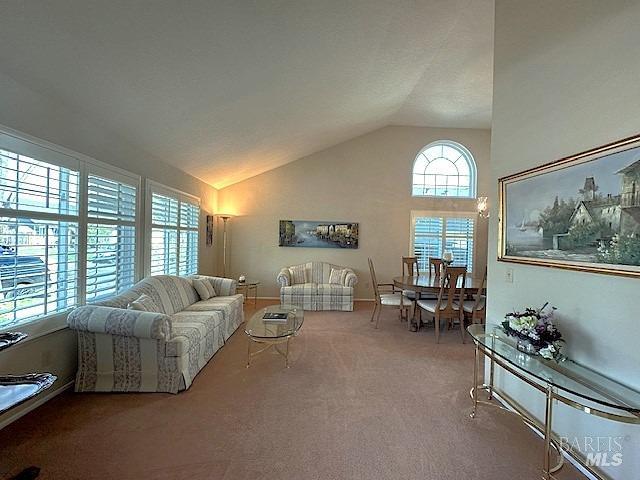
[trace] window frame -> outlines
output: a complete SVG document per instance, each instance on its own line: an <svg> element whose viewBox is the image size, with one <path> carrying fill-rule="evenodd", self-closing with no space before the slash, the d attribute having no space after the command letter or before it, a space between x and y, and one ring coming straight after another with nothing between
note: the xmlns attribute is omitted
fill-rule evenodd
<svg viewBox="0 0 640 480"><path fill-rule="evenodd" d="M476 271L477 259L477 250L478 226L479 224L476 212L466 211L451 212L447 211L419 210L412 210L410 214L410 224L409 247L410 256L414 254L415 240L415 233L416 219L423 217L438 217L444 220L441 238L443 248L443 252L446 245L446 219L461 218L473 220L473 238L472 261L471 269L467 273L472 273Z"/></svg>
<svg viewBox="0 0 640 480"><path fill-rule="evenodd" d="M198 237L196 244L197 259L196 274L200 269L200 245L201 241L200 228L202 210L201 199L199 197L165 185L150 179L146 179L145 192L144 224L145 228L144 251L144 277L151 276L151 250L153 223L152 200L153 193L155 193L173 198L178 201L176 231L178 232L176 241L177 245L176 264L176 275L179 275L180 255L180 230L188 230L180 227L181 213L181 207L182 203L190 203L198 206L198 223L195 229Z"/></svg>
<svg viewBox="0 0 640 480"><path fill-rule="evenodd" d="M66 318L70 310L87 304L86 299L86 269L88 210L88 175L93 174L117 180L127 178L126 183L136 188L136 227L141 224L143 212L142 207L142 177L138 175L55 144L4 126L0 124L0 137L2 145L7 149L43 162L72 169L78 172L78 216L60 215L43 212L28 213L35 218L50 219L68 217L78 222L77 279L75 305L66 309L31 318L10 326L0 326L0 332L20 330L28 335L28 341L67 328ZM143 240L139 240L135 247L134 283L141 279L142 270L142 250ZM0 214L13 211L10 209L0 209ZM137 230L139 238L145 234ZM3 216L15 216L15 210L12 214Z"/></svg>
<svg viewBox="0 0 640 480"><path fill-rule="evenodd" d="M442 139L430 143L420 149L414 158L410 174L410 193L412 198L456 199L468 199L470 200L477 199L477 167L475 158L469 149L464 145L458 142L452 140ZM453 195L445 195L414 194L414 184L413 179L414 177L416 164L420 156L429 149L441 145L456 149L461 152L469 168L469 196Z"/></svg>

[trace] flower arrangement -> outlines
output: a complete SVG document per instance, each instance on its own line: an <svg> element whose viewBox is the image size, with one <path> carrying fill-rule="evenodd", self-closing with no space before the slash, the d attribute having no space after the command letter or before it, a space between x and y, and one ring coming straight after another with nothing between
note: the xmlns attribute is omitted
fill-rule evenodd
<svg viewBox="0 0 640 480"><path fill-rule="evenodd" d="M545 312L548 302L543 307L537 310L532 308L527 308L522 312L515 311L506 315L502 325L505 332L508 336L512 336L523 342L527 342L532 347L533 351L546 359L554 359L559 362L563 357L560 352L561 344L564 340L561 334L553 323L553 319L555 307Z"/></svg>

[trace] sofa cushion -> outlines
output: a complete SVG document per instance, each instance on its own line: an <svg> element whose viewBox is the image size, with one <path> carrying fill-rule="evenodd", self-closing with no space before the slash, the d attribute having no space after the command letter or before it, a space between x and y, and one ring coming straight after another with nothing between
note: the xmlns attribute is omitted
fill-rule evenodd
<svg viewBox="0 0 640 480"><path fill-rule="evenodd" d="M166 356L181 356L190 353L194 353L196 358L200 357L209 356L224 344L224 321L222 313L218 311L197 312L189 311L183 311L170 316L172 327L172 335L171 340L167 342L166 351ZM194 349L198 351L193 352Z"/></svg>
<svg viewBox="0 0 640 480"><path fill-rule="evenodd" d="M222 313L224 322L224 337L226 341L237 328L239 324L243 322L243 303L244 299L242 294L238 294L233 296L215 297L197 302L191 306L187 307L185 311L192 312L207 312L214 311Z"/></svg>
<svg viewBox="0 0 640 480"><path fill-rule="evenodd" d="M292 285L307 284L307 277L306 272L305 265L298 265L289 268L291 275L291 279Z"/></svg>
<svg viewBox="0 0 640 480"><path fill-rule="evenodd" d="M151 297L145 294L142 294L135 300L129 303L126 309L139 311L150 312L161 313L160 307L156 303Z"/></svg>
<svg viewBox="0 0 640 480"><path fill-rule="evenodd" d="M200 278L198 279L193 279L192 283L199 296L201 300L206 300L212 297L217 296L215 289L213 285L209 280Z"/></svg>

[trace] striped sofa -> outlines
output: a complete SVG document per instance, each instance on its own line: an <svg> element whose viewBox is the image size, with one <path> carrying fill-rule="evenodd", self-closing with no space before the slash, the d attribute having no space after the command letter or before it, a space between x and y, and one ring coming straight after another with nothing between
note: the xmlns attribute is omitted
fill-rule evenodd
<svg viewBox="0 0 640 480"><path fill-rule="evenodd" d="M68 327L78 332L78 369L75 385L76 392L165 392L174 393L189 388L195 376L224 344L244 320L243 295L236 295L236 281L229 279L208 276L218 295L202 302L191 281L202 276L183 277L162 275L146 278L122 294L92 305L80 307L70 313L67 320ZM156 312L131 310L126 307L143 294L150 296L160 311Z"/></svg>
<svg viewBox="0 0 640 480"><path fill-rule="evenodd" d="M309 263L282 268L277 277L277 281L281 287L280 294L281 304L292 305L308 310L329 310L352 311L354 288L357 282L357 277L354 271L350 268L338 266L323 262L309 262ZM343 271L338 281L330 283L331 269Z"/></svg>

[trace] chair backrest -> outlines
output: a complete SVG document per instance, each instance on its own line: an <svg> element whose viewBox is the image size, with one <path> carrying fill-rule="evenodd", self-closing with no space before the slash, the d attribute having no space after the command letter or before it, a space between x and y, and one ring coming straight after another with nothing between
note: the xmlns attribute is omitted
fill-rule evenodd
<svg viewBox="0 0 640 480"><path fill-rule="evenodd" d="M433 270L435 276L441 276L443 269L443 260L439 258L434 258L430 257L429 260L429 275L431 275Z"/></svg>
<svg viewBox="0 0 640 480"><path fill-rule="evenodd" d="M375 297L376 295L376 300L380 300L380 296L374 268L371 258L368 258L368 262L373 286Z"/></svg>
<svg viewBox="0 0 640 480"><path fill-rule="evenodd" d="M410 257L402 257L402 275L405 276L405 266L407 271L406 276L420 275L418 260L418 258L414 256Z"/></svg>
<svg viewBox="0 0 640 480"><path fill-rule="evenodd" d="M474 304L473 311L478 312L484 310L486 307L486 299L484 293L483 293L487 278L487 268L485 268L484 273Z"/></svg>
<svg viewBox="0 0 640 480"><path fill-rule="evenodd" d="M440 309L440 315L453 314L457 314L457 310L454 310L453 305L456 300L464 297L465 284L466 278L466 267L452 267L450 266L445 269L441 284L436 307ZM460 287L460 292L456 296L456 290Z"/></svg>

